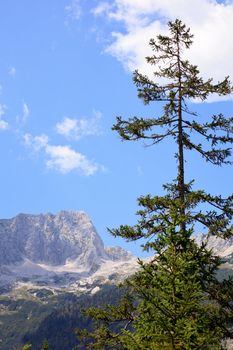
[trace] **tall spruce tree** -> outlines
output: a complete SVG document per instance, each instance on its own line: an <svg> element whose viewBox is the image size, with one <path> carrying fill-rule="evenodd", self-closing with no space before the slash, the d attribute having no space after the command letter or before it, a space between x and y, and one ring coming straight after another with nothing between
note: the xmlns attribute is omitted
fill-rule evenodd
<svg viewBox="0 0 233 350"><path fill-rule="evenodd" d="M216 165L230 164L231 146L233 139L233 118L226 118L221 114L211 116L202 122L200 117L190 110L189 100L196 99L204 101L212 94L223 96L233 92L228 76L222 82L214 83L212 79L204 80L200 77L198 68L184 58L184 50L189 49L192 43L193 35L179 19L168 23L170 36L158 36L157 40L151 39L150 44L154 54L146 59L155 69L152 79L135 71L134 81L138 89L138 96L143 99L144 103L159 102L163 104L163 113L160 117L146 118L133 117L126 120L119 116L113 130L118 132L122 139L130 141L146 140L152 144L156 144L171 136L177 145L176 157L178 165L176 179L170 184L163 186L166 192L164 196L143 196L139 198L139 222L134 226L123 225L118 229L111 230L112 235L123 237L128 240L147 239L144 248L154 252L154 258L148 263L140 262L140 271L127 281L129 293L118 307L107 306L106 309L89 309L84 312L97 320L98 325L92 333L82 333L82 336L90 341L89 349L157 349L186 350L222 349L221 339L225 336L232 337L231 328L233 320L232 305L233 284L231 280L219 282L215 276L221 260L208 250L205 243L198 247L192 236L196 222L208 228L208 235L217 235L225 238L232 234L233 196L225 198L207 193L203 190L193 191L193 181L187 182L185 178L185 151L190 150L199 153L206 161ZM131 301L134 295L136 302Z"/></svg>

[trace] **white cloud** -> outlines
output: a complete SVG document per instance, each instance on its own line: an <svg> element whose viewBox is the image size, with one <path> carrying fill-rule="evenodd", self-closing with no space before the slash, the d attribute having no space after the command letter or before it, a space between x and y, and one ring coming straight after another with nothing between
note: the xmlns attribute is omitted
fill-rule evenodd
<svg viewBox="0 0 233 350"><path fill-rule="evenodd" d="M10 76L14 77L16 74L16 69L13 65L12 67L10 67L8 72Z"/></svg>
<svg viewBox="0 0 233 350"><path fill-rule="evenodd" d="M6 105L2 104L0 104L0 130L4 130L8 129L9 125L10 124L1 118L5 115L5 113L7 108Z"/></svg>
<svg viewBox="0 0 233 350"><path fill-rule="evenodd" d="M97 7L95 7L92 11L93 14L97 16L101 14L108 13L112 10L112 5L107 2L100 2Z"/></svg>
<svg viewBox="0 0 233 350"><path fill-rule="evenodd" d="M0 104L0 117L1 119L3 115L4 117L7 108L5 104Z"/></svg>
<svg viewBox="0 0 233 350"><path fill-rule="evenodd" d="M73 20L79 20L82 14L82 9L80 4L80 0L73 0L69 5L65 6L65 10L67 14L68 18L72 19Z"/></svg>
<svg viewBox="0 0 233 350"><path fill-rule="evenodd" d="M71 136L70 135L77 126L77 119L72 119L66 116L62 122L56 124L56 129L57 133L58 133L67 137Z"/></svg>
<svg viewBox="0 0 233 350"><path fill-rule="evenodd" d="M46 157L46 165L48 169L54 169L60 173L65 174L75 170L81 174L87 176L94 175L98 171L103 169L103 167L89 160L88 160L86 156L76 151L67 145L63 146L59 145L53 145L49 144L49 140L48 136L44 134L37 136L33 136L27 133L23 137L24 144L29 147L35 152L43 151Z"/></svg>
<svg viewBox="0 0 233 350"><path fill-rule="evenodd" d="M94 175L98 169L99 171L99 166L93 163L86 158L86 156L74 150L69 146L56 146L48 145L46 148L46 152L50 159L46 163L48 168L54 169L64 174L71 172L73 170L78 170L82 174L86 176Z"/></svg>
<svg viewBox="0 0 233 350"><path fill-rule="evenodd" d="M0 130L4 130L8 129L9 125L8 122L4 121L5 120L0 120Z"/></svg>
<svg viewBox="0 0 233 350"><path fill-rule="evenodd" d="M29 116L30 112L28 105L24 102L23 103L23 110L22 121L25 122L26 122Z"/></svg>
<svg viewBox="0 0 233 350"><path fill-rule="evenodd" d="M31 134L27 133L23 135L23 140L25 145L30 147L36 152L37 152L47 147L49 140L48 136L44 134L37 136L32 136Z"/></svg>
<svg viewBox="0 0 233 350"><path fill-rule="evenodd" d="M143 73L149 74L149 69L151 69L145 61L145 57L152 54L148 45L149 39L154 38L159 34L163 34L167 33L167 22L176 18L181 19L185 24L191 28L191 32L195 35L194 39L194 43L191 48L187 53L187 57L191 62L199 66L201 74L206 78L212 77L217 80L222 80L225 76L230 75L231 80L233 80L233 62L232 58L233 46L232 34L233 30L233 1L227 1L224 3L220 4L215 0L142 0L116 0L107 2L105 1L99 3L93 11L95 15L105 15L108 19L122 23L122 30L117 32L112 32L113 43L107 47L107 52L117 58L124 66L127 70L131 71L138 69Z"/></svg>
<svg viewBox="0 0 233 350"><path fill-rule="evenodd" d="M66 137L72 139L78 140L83 137L86 136L100 135L101 134L101 130L99 124L100 118L101 120L102 114L98 111L94 111L94 117L92 118L81 118L77 119L66 117L64 118L62 122L56 124L56 129L57 133Z"/></svg>

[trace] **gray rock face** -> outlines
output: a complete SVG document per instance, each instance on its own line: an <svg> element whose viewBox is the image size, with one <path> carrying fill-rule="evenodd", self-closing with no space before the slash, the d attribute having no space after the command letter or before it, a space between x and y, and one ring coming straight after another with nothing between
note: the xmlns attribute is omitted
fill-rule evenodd
<svg viewBox="0 0 233 350"><path fill-rule="evenodd" d="M21 284L26 285L43 286L54 288L74 288L76 291L81 283L93 284L96 280L103 279L109 282L109 276L120 271L121 275L124 267L130 265L134 268L136 264L136 258L130 253L119 247L105 248L102 240L96 231L89 217L83 212L72 212L62 211L55 215L51 214L39 215L20 214L11 219L0 220L0 293L7 288L14 290L21 288Z"/></svg>
<svg viewBox="0 0 233 350"><path fill-rule="evenodd" d="M96 231L92 223L88 217L84 212L70 212L62 211L55 215L50 214L40 215L36 215L20 214L11 219L4 220L0 220L0 265L8 265L18 263L22 261L26 258L35 263L40 263L52 265L63 265L69 260L78 259L77 263L86 267L91 267L92 263L98 264L101 259L106 256L103 243Z"/></svg>
<svg viewBox="0 0 233 350"><path fill-rule="evenodd" d="M114 247L107 247L106 246L105 251L109 259L113 261L126 260L132 259L133 257L132 253L129 252L118 246Z"/></svg>
<svg viewBox="0 0 233 350"><path fill-rule="evenodd" d="M216 236L209 236L205 234L200 234L196 236L195 239L198 244L201 244L202 242L207 243L207 246L208 248L213 250L214 254L224 257L229 255L233 253L233 238L232 236L227 239L223 239Z"/></svg>

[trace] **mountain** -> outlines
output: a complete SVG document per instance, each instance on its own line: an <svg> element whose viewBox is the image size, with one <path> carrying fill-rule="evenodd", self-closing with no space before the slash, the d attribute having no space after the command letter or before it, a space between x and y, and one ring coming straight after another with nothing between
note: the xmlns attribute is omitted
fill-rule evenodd
<svg viewBox="0 0 233 350"><path fill-rule="evenodd" d="M0 220L0 237L1 241L0 256L0 265L4 264L8 265L20 262L26 258L35 263L40 263L49 264L53 266L58 265L62 265L66 263L68 259L78 259L77 263L77 267L90 267L93 261L97 261L105 255L103 243L90 220L86 214L82 212L68 212L62 211L56 215L49 214L43 215L38 215L18 214L15 218L6 220Z"/></svg>
<svg viewBox="0 0 233 350"><path fill-rule="evenodd" d="M28 214L20 214L11 219L0 220L0 350L19 349L22 344L30 342L34 350L40 350L43 339L47 338L53 350L65 350L72 349L77 343L75 328L91 327L91 323L82 316L81 309L90 306L99 306L108 303L116 303L124 293L124 290L117 288L116 284L127 276L136 271L138 267L137 258L130 253L119 247L105 247L90 219L84 212L74 212L62 211L55 215L51 214L32 215ZM200 234L195 237L196 241L200 244L208 239L208 247L213 249L215 253L223 257L224 262L220 270L221 278L233 273L233 238L225 240Z"/></svg>
<svg viewBox="0 0 233 350"><path fill-rule="evenodd" d="M136 270L138 266L136 257L119 247L105 247L103 242L90 219L84 212L62 211L57 214L42 214L38 215L20 214L13 218L0 220L0 292L16 289L19 293L20 289L35 286L52 288L53 292L60 288L67 288L74 292L82 292L89 291L92 285L97 281L104 283L118 282ZM215 237L208 237L208 247L213 249L215 253L223 257L230 256L233 252L233 238L226 240ZM206 235L199 234L195 239L199 244L207 239ZM228 270L232 262L228 258Z"/></svg>
<svg viewBox="0 0 233 350"><path fill-rule="evenodd" d="M203 242L207 243L207 247L210 249L212 249L215 254L221 257L225 257L231 255L233 252L233 236L232 236L227 239L223 239L219 237L215 236L209 236L205 234L198 234L196 237L196 241L198 244L205 243Z"/></svg>
<svg viewBox="0 0 233 350"><path fill-rule="evenodd" d="M11 219L0 220L0 287L5 290L6 286L10 288L24 285L28 283L36 285L45 285L55 287L66 287L77 288L85 280L88 282L101 278L101 274L104 274L104 278L108 278L109 274L118 273L126 268L127 271L131 263L134 267L137 265L136 258L130 253L119 247L109 247L105 248L102 239L98 234L89 217L83 212L75 212L61 211L57 215L49 214L34 215L26 214L20 214Z"/></svg>
<svg viewBox="0 0 233 350"><path fill-rule="evenodd" d="M87 326L87 322L81 314L80 309L89 305L97 305L118 300L123 291L119 291L116 284L138 269L137 258L130 253L119 247L105 247L90 219L84 212L72 212L62 211L55 215L51 214L32 215L26 214L20 214L11 219L0 220L0 350L18 349L27 342L32 343L34 350L41 350L41 344L45 336L49 340L53 350L70 350L76 342L75 328Z"/></svg>

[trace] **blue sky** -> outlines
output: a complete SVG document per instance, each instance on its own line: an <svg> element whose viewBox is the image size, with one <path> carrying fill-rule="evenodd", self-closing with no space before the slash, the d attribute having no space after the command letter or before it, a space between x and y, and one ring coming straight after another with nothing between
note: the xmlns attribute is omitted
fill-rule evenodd
<svg viewBox="0 0 233 350"><path fill-rule="evenodd" d="M143 58L150 53L147 42L160 33L166 33L166 21L179 17L190 27L195 35L195 42L187 56L193 63L198 64L204 77L212 76L218 81L228 74L233 81L232 38L233 1L185 0L114 0L110 1L64 0L37 1L23 0L0 1L0 34L1 38L0 75L1 199L1 218L9 218L21 213L56 213L61 210L83 210L88 213L106 245L121 245L141 256L140 244L126 244L123 240L111 238L105 227L117 227L121 224L133 224L136 220L134 213L137 209L136 197L147 193L162 194L162 184L171 181L176 175L176 164L174 158L175 144L169 142L155 147L145 147L141 144L121 142L118 136L110 130L116 116L153 116L159 113L161 106L157 105L145 106L137 97L137 92L131 77L134 69L150 74ZM232 190L232 167L217 168L192 155L187 155L187 179L196 178L196 188L204 188L217 194L229 194ZM222 112L232 116L232 95L223 101L215 97L205 103L193 103L192 108L204 117Z"/></svg>

